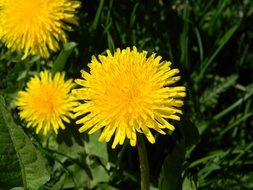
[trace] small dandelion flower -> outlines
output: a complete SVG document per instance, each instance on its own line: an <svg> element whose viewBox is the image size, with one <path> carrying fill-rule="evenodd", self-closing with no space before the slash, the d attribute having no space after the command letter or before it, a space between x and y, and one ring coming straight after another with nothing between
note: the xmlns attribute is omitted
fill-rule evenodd
<svg viewBox="0 0 253 190"><path fill-rule="evenodd" d="M32 127L36 128L37 135L42 129L45 136L48 132L48 131L53 130L57 134L59 128L65 129L64 121L68 123L70 122L69 118L74 118L74 114L70 112L76 104L70 92L74 84L71 80L64 81L64 73L56 73L54 77L47 71L42 71L39 76L34 76L27 84L25 91L21 91L19 92L16 100L16 104L19 110L19 114L22 119L27 122L27 127Z"/></svg>
<svg viewBox="0 0 253 190"><path fill-rule="evenodd" d="M147 51L139 52L138 52L135 46L132 50L128 48L122 50L118 49L113 56L108 49L107 56L100 55L97 60L93 55L90 65L89 63L90 73L81 70L82 79L76 79L75 81L81 88L72 90L73 95L79 100L84 102L75 108L74 107L75 117L82 116L76 123L84 125L78 131L83 132L89 129L89 135L98 130L103 129L98 141L104 141L108 142L115 133L112 149L118 144L123 144L125 137L129 139L132 146L136 146L137 132L144 134L151 143L155 143L155 139L152 134L150 128L162 134L165 134L164 129L174 130L174 126L168 122L168 119L180 120L179 114L183 112L179 109L183 104L182 98L186 95L184 86L170 86L180 79L180 76L175 76L179 73L179 69L170 69L171 62L165 61L160 62L161 57L154 54L147 58Z"/></svg>
<svg viewBox="0 0 253 190"><path fill-rule="evenodd" d="M18 51L20 50L24 52L23 59L30 55L39 55L45 58L49 57L51 51L54 52L58 51L60 49L59 45L59 41L66 42L67 38L65 31L71 31L72 27L68 24L77 24L77 19L75 15L76 9L80 7L80 2L73 0L0 0L0 38L10 50L14 51Z"/></svg>

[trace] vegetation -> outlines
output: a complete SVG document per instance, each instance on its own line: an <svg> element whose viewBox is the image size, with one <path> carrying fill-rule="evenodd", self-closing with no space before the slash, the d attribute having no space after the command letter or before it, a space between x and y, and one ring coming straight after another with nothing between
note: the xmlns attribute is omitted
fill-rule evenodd
<svg viewBox="0 0 253 190"><path fill-rule="evenodd" d="M217 189L242 190L253 189L253 101L253 27L252 23L253 15L253 1L245 0L212 0L208 1L194 0L174 0L170 1L156 0L145 1L124 0L120 1L106 0L98 1L82 1L82 7L78 12L79 24L70 35L68 43L64 45L61 51L52 55L48 60L33 55L23 60L21 52L13 53L0 43L0 112L0 189L10 189L16 187L25 187L29 189L92 189L117 190L140 189L140 175L137 149L130 146L128 141L112 150L111 143L101 143L97 141L99 133L92 135L77 132L79 127L73 120L64 130L60 130L58 135L50 134L46 136L35 134L34 130L26 128L25 123L20 120L15 104L15 100L18 91L24 89L27 81L34 75L45 69L55 72L63 70L68 78L79 78L81 69L88 69L87 65L91 60L91 56L104 53L107 48L113 51L117 48L122 48L136 46L139 51L146 50L150 53L155 52L166 60L172 61L175 68L180 68L181 84L186 86L187 92L181 121L173 123L176 128L174 132L166 135L155 134L156 143L152 145L145 141L146 145L150 169L150 177L151 189L172 190ZM14 155L9 159L5 159L5 155Z"/></svg>

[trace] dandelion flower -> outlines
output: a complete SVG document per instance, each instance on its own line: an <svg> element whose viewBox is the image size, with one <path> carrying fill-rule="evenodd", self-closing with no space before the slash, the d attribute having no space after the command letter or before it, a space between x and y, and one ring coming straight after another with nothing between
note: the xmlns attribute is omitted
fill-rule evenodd
<svg viewBox="0 0 253 190"><path fill-rule="evenodd" d="M24 52L23 58L25 58L29 55L39 55L45 58L49 57L51 51L55 52L59 50L59 41L66 42L67 40L67 36L65 31L71 31L72 27L68 24L77 24L77 19L75 15L76 9L80 7L80 2L73 0L0 0L0 38L5 44L5 45L13 51L18 51L20 50Z"/></svg>
<svg viewBox="0 0 253 190"><path fill-rule="evenodd" d="M56 73L54 77L47 71L42 71L39 76L34 76L27 84L25 91L19 91L16 101L16 105L20 111L19 114L21 118L27 122L27 127L32 127L36 128L37 135L42 129L45 136L52 129L57 135L59 127L64 130L65 126L63 122L64 121L68 123L70 122L69 118L73 118L74 114L71 111L75 105L75 102L70 92L74 84L71 80L64 81L64 73Z"/></svg>
<svg viewBox="0 0 253 190"><path fill-rule="evenodd" d="M174 130L174 126L168 122L168 119L176 120L180 120L179 114L183 112L179 109L183 104L182 98L186 95L184 86L170 86L180 79L180 76L175 76L179 73L179 69L170 69L171 62L165 61L160 62L162 57L152 54L149 58L146 51L138 52L135 46L132 51L129 47L122 50L118 49L113 56L108 49L107 56L101 55L97 58L93 56L90 64L88 65L90 69L90 73L82 70L81 73L83 79L76 79L75 82L82 87L72 90L74 97L81 101L80 105L74 108L75 116L81 118L76 122L83 125L79 130L81 132L88 130L90 135L99 129L103 129L98 141L109 141L114 134L114 140L111 148L115 148L117 144L122 144L126 138L130 139L130 145L136 146L137 132L144 134L151 143L155 143L155 139L152 134L150 128L162 134L165 134L164 129Z"/></svg>

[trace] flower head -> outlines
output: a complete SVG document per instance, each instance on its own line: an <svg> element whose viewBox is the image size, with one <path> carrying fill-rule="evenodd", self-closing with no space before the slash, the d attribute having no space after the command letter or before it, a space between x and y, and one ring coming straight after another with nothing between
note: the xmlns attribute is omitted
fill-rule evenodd
<svg viewBox="0 0 253 190"><path fill-rule="evenodd" d="M134 46L133 50L127 48L121 51L119 48L112 56L111 51L107 51L107 56L100 55L97 60L94 56L90 64L89 63L90 73L81 70L82 79L76 79L75 82L83 87L73 90L72 92L76 98L84 102L75 108L76 116L84 116L76 122L84 125L78 130L81 132L88 130L90 135L99 129L104 128L98 140L108 142L115 133L114 141L112 145L113 149L118 144L123 144L125 137L129 139L132 146L136 146L136 132L144 133L147 138L152 144L156 141L152 134L150 128L162 134L165 134L164 129L174 130L174 126L169 123L166 119L180 120L179 114L183 114L179 108L184 104L181 98L186 95L184 86L170 86L181 78L175 75L179 73L179 69L170 69L171 62L165 61L160 62L161 57L154 54L147 58L147 51L139 52Z"/></svg>
<svg viewBox="0 0 253 190"><path fill-rule="evenodd" d="M59 128L65 129L65 126L62 121L70 122L69 118L74 118L73 112L72 114L71 111L75 105L72 95L69 93L74 84L72 80L64 81L64 74L56 73L54 77L47 71L43 71L45 72L41 72L39 76L34 76L27 84L26 91L19 91L16 101L16 105L20 111L19 116L27 122L27 127L36 127L36 134L43 130L43 134L47 134L49 130L53 129L57 135Z"/></svg>
<svg viewBox="0 0 253 190"><path fill-rule="evenodd" d="M59 50L59 41L66 42L67 40L67 36L64 30L71 31L72 27L67 23L73 24L77 24L77 19L74 14L77 8L80 7L80 2L73 0L0 0L0 38L6 45L9 48L13 51L17 51L22 50L24 53L23 59L29 55L39 55L43 57L48 58L51 51L55 52Z"/></svg>

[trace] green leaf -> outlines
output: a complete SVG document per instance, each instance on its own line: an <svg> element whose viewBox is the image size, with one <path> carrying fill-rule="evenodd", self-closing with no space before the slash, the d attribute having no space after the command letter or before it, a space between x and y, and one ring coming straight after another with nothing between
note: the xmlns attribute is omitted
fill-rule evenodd
<svg viewBox="0 0 253 190"><path fill-rule="evenodd" d="M184 180L182 190L196 190L197 188L194 182L188 178L186 177Z"/></svg>
<svg viewBox="0 0 253 190"><path fill-rule="evenodd" d="M189 23L190 23L188 19L189 19L190 8L189 3L188 1L185 1L183 13L183 29L180 35L180 47L181 51L180 62L184 67L189 67L189 34Z"/></svg>
<svg viewBox="0 0 253 190"><path fill-rule="evenodd" d="M208 68L209 66L217 56L223 48L228 42L232 37L239 27L239 24L232 27L221 37L217 43L217 47L214 52L211 53L211 55L207 56L205 60L202 62L201 67L200 73L198 75L197 81L201 81L202 77L203 79L204 74Z"/></svg>
<svg viewBox="0 0 253 190"><path fill-rule="evenodd" d="M159 180L159 190L177 190L182 189L182 179L181 175L183 170L183 163L185 159L185 151L183 146L178 144L174 147L174 148L172 152L169 154L167 156L162 167Z"/></svg>
<svg viewBox="0 0 253 190"><path fill-rule="evenodd" d="M95 18L91 26L91 27L94 31L96 29L99 22L100 17L102 12L105 1L106 0L102 0L99 2L99 6L98 6Z"/></svg>
<svg viewBox="0 0 253 190"><path fill-rule="evenodd" d="M108 184L98 184L97 188L95 189L98 190L119 190L115 188L116 187L111 186Z"/></svg>
<svg viewBox="0 0 253 190"><path fill-rule="evenodd" d="M108 182L110 178L109 174L108 174L103 166L99 165L95 165L95 166L91 168L92 172L93 178L90 182L90 187L92 188L99 184L100 183L108 183Z"/></svg>
<svg viewBox="0 0 253 190"><path fill-rule="evenodd" d="M49 180L49 175L46 169L46 161L33 145L29 138L26 135L14 122L9 112L8 111L2 96L0 96L0 148L0 180L1 188L6 189L10 189L14 187L22 186L26 189L32 190L37 189Z"/></svg>
<svg viewBox="0 0 253 190"><path fill-rule="evenodd" d="M108 156L106 143L104 143L98 142L98 140L100 133L94 133L94 134L89 136L89 142L87 143L85 143L85 150L88 155L93 155L103 159L103 161L108 162Z"/></svg>
<svg viewBox="0 0 253 190"><path fill-rule="evenodd" d="M203 111L206 109L211 110L207 108L213 108L217 105L218 101L219 95L224 92L231 87L235 85L238 78L238 76L236 73L225 78L221 77L220 77L217 75L211 79L213 84L209 85L209 87L205 90L203 94L200 98L201 107L201 111Z"/></svg>
<svg viewBox="0 0 253 190"><path fill-rule="evenodd" d="M77 43L73 42L69 42L65 44L63 50L62 50L53 64L53 66L51 70L51 71L54 75L56 72L60 72L64 70L64 67L69 57L74 49L77 45Z"/></svg>
<svg viewBox="0 0 253 190"><path fill-rule="evenodd" d="M182 135L185 147L190 148L194 145L198 144L200 139L199 131L198 129L189 119L185 118L183 119L184 123L187 123L187 126L182 125L182 126L179 127L179 129Z"/></svg>
<svg viewBox="0 0 253 190"><path fill-rule="evenodd" d="M247 86L246 90L246 94L235 102L228 107L223 110L217 114L213 117L214 120L218 120L222 118L222 117L226 115L233 110L238 107L245 101L253 96L253 83L251 83L251 84Z"/></svg>

